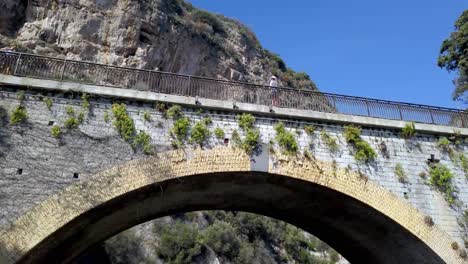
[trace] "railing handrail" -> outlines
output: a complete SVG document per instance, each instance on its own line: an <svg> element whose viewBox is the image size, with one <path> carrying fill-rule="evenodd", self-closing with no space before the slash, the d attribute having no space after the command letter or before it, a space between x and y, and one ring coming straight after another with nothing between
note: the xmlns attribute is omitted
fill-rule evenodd
<svg viewBox="0 0 468 264"><path fill-rule="evenodd" d="M125 70L143 72L148 72L187 78L204 80L218 82L218 83L235 84L253 87L264 88L266 87L271 88L271 86L251 83L219 79L192 75L145 69L141 69L100 63L63 58L59 58L41 55L10 51L0 51L0 53L7 54L12 54L23 55L42 58L70 63L74 63L87 64ZM357 96L346 95L340 94L316 91L286 87L275 87L275 89L288 91L303 92L327 97L327 96L339 98L358 100L368 102L383 103L393 105L407 106L420 108L449 111L459 113L463 113L467 112L464 110L446 107L428 105L405 102L395 101L380 99Z"/></svg>
<svg viewBox="0 0 468 264"><path fill-rule="evenodd" d="M296 89L288 87L272 87L266 84L258 84L210 78L198 76L145 69L141 69L62 58L57 58L40 55L8 51L0 51L0 73L23 77L28 77L128 89L133 89L152 92L193 97L245 103L263 105L273 107L308 110L329 113L336 113L348 115L361 116L425 123L458 127L468 127L468 111L459 109L385 100L315 91L304 89Z"/></svg>

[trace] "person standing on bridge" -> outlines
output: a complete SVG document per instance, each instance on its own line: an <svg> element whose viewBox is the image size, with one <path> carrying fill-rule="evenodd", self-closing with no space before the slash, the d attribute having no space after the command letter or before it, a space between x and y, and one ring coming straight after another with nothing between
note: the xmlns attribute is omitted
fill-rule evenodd
<svg viewBox="0 0 468 264"><path fill-rule="evenodd" d="M279 102L278 95L278 83L277 78L276 76L272 76L270 79L270 81L269 85L271 89L271 93L272 103L271 101L272 106L278 106L278 100Z"/></svg>

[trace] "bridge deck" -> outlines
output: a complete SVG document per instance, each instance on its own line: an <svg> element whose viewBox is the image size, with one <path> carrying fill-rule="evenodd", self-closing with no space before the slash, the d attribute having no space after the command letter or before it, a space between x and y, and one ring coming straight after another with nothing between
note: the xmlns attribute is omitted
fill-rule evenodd
<svg viewBox="0 0 468 264"><path fill-rule="evenodd" d="M468 128L468 112L456 109L389 101L367 98L349 96L283 87L277 87L274 95L272 87L260 85L163 72L114 66L81 61L69 60L15 52L0 52L0 74L60 81L128 89L173 95L177 95L268 106L272 106L273 96L280 98L274 107L303 110L309 110L321 112L380 118L464 128Z"/></svg>

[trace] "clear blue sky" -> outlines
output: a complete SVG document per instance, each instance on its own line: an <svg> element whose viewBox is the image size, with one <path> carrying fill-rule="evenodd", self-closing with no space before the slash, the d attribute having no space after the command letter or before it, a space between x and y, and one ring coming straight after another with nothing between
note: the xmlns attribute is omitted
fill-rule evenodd
<svg viewBox="0 0 468 264"><path fill-rule="evenodd" d="M240 20L254 31L264 47L280 55L289 66L295 70L308 72L321 91L449 107L462 107L463 104L451 101L453 75L436 66L439 49L442 42L453 30L454 22L468 6L468 0L393 0L389 1L363 0L291 0L287 1L257 0L238 0L234 1L212 0L190 0L197 7Z"/></svg>

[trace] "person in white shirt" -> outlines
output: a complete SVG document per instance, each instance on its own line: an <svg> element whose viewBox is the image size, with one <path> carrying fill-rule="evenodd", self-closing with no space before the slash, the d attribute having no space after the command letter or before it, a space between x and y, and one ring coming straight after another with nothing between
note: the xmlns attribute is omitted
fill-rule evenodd
<svg viewBox="0 0 468 264"><path fill-rule="evenodd" d="M277 90L278 84L277 78L276 76L272 76L270 79L269 85L271 89L272 106L278 106L279 101L278 94L278 88Z"/></svg>

